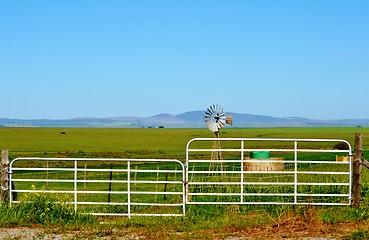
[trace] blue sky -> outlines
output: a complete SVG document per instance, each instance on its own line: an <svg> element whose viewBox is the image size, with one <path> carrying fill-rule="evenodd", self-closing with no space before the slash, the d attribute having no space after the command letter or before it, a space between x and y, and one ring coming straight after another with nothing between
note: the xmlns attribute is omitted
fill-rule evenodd
<svg viewBox="0 0 369 240"><path fill-rule="evenodd" d="M369 118L369 1L333 0L257 0L230 0L148 1L44 0L14 0L0 2L0 118L44 118L57 119L79 117L150 116L162 113L179 114L187 111L202 110L214 103L222 104L226 112L258 114L285 117L295 116L322 119L355 118Z"/></svg>

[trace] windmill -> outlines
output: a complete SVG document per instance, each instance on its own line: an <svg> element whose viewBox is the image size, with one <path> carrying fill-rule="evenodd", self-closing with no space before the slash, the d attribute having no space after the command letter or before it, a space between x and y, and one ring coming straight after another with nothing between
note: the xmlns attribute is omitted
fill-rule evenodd
<svg viewBox="0 0 369 240"><path fill-rule="evenodd" d="M214 142L213 143L213 149L211 157L211 160L223 160L222 152L218 150L221 149L219 138L220 138L220 129L226 125L226 124L231 125L232 125L232 115L226 115L223 109L220 105L216 104L213 104L213 105L209 107L205 113L205 122L207 126L210 130L214 132L215 138ZM213 163L212 165L211 163L210 168L214 168ZM221 163L221 167L222 169L222 165Z"/></svg>

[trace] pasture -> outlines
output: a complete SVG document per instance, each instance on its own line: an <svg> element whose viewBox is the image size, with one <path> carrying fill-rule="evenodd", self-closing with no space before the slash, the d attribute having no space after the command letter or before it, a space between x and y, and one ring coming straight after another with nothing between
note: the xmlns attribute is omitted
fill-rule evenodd
<svg viewBox="0 0 369 240"><path fill-rule="evenodd" d="M368 227L366 221L369 217L366 209L369 196L368 192L369 170L363 169L362 184L363 182L362 194L363 202L360 208L344 207L334 207L264 206L190 206L185 219L171 218L135 218L131 220L124 218L100 219L100 221L113 221L116 228L127 227L139 232L148 238L156 237L163 238L223 238L230 235L233 231L253 231L257 232L261 229L273 229L278 232L284 230L285 222L300 229L302 224L305 229L312 227L325 229L331 225L336 225L346 223L358 223L356 228L348 236L352 237L358 235L369 236L369 231L360 229L360 226ZM185 160L185 150L187 142L194 138L213 137L213 133L206 129L127 129L47 128L0 128L0 148L9 150L9 155L11 159L18 157L66 157L131 158L153 158ZM369 128L279 128L247 129L225 128L221 133L222 138L234 137L251 138L316 138L343 139L349 141L354 147L354 135L358 132L363 133L364 137L363 146L365 155L369 151ZM87 228L91 222L85 224L75 223L72 228ZM1 226L7 226L2 215ZM24 222L13 220L18 225L25 225ZM106 227L98 225L102 232L106 231ZM92 223L92 228L96 228L96 223ZM157 229L169 229L161 232ZM1 210L0 215L5 213Z"/></svg>
<svg viewBox="0 0 369 240"><path fill-rule="evenodd" d="M175 158L182 161L185 159L185 148L188 141L194 138L213 137L213 133L207 129L147 129L142 128L138 129L122 129L68 128L0 128L0 149L8 149L11 157L26 156L34 157L37 156L86 156L105 157L160 158ZM253 138L326 138L343 139L349 141L353 147L355 133L359 132L364 134L363 148L369 150L369 128L255 128L242 129L230 128L224 128L221 133L222 138L234 137Z"/></svg>

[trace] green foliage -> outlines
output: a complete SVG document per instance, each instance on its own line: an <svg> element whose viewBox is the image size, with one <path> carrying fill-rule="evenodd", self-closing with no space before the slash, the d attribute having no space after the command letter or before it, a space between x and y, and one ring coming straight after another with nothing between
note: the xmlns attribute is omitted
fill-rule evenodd
<svg viewBox="0 0 369 240"><path fill-rule="evenodd" d="M347 150L349 149L347 144L343 142L338 142L340 143L336 143L333 147L333 149L342 150Z"/></svg>
<svg viewBox="0 0 369 240"><path fill-rule="evenodd" d="M369 239L369 231L366 229L360 229L356 231L350 235L344 238L344 240L360 240Z"/></svg>
<svg viewBox="0 0 369 240"><path fill-rule="evenodd" d="M85 215L74 211L73 206L64 202L59 198L53 195L41 193L33 193L35 194L30 194L23 198L20 203L10 207L6 205L1 205L0 210L0 226L6 227L14 225L29 225L33 224L54 225L93 223L96 220L90 215Z"/></svg>
<svg viewBox="0 0 369 240"><path fill-rule="evenodd" d="M333 207L322 209L320 212L321 218L324 223L328 224L332 224L346 222L354 222L369 219L369 212L367 206L362 206L357 208L349 206L347 207Z"/></svg>

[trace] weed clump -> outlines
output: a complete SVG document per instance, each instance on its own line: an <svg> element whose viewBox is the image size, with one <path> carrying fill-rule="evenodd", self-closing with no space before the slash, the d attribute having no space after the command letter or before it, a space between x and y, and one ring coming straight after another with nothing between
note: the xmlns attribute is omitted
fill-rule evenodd
<svg viewBox="0 0 369 240"><path fill-rule="evenodd" d="M94 217L90 215L85 215L75 211L72 205L61 200L58 196L42 193L34 193L25 196L19 203L13 206L1 205L0 210L0 226L5 227L9 227L13 225L24 226L28 226L33 224L50 225L60 225L77 223L82 224L92 223L96 221Z"/></svg>

